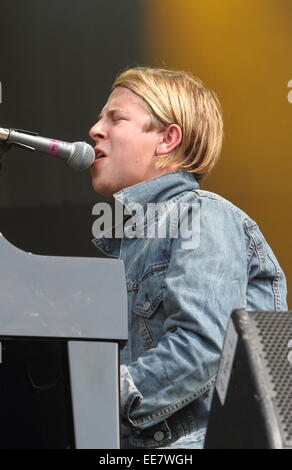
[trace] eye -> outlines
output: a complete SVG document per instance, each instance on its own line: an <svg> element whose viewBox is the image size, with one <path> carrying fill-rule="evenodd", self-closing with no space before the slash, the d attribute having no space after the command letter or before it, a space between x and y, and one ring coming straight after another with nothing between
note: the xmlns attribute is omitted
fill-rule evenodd
<svg viewBox="0 0 292 470"><path fill-rule="evenodd" d="M113 121L118 121L126 119L123 117L123 116L117 115L113 117Z"/></svg>

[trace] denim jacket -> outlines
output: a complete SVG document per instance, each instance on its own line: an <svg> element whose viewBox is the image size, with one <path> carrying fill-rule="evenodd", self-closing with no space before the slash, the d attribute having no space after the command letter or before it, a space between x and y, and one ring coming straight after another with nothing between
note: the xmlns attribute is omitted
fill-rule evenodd
<svg viewBox="0 0 292 470"><path fill-rule="evenodd" d="M95 245L108 255L118 257L124 261L128 295L128 317L129 339L121 354L121 407L123 423L123 436L126 447L166 447L177 441L191 436L193 447L202 447L214 385L225 333L229 317L233 309L242 307L248 310L287 310L285 277L274 255L255 222L241 210L225 199L213 193L200 189L193 175L184 171L175 171L127 188L113 195L130 211L138 203L146 210L135 218L135 228L149 228L149 223L156 227L159 222L157 217L146 217L149 203L160 203L162 210L160 216L167 228L165 237L143 235L134 237L128 236L133 226L128 225L122 238L109 238L105 235L94 240ZM183 208L184 216L179 219L179 226L187 215L194 226L182 236L180 232L173 230L173 208Z"/></svg>

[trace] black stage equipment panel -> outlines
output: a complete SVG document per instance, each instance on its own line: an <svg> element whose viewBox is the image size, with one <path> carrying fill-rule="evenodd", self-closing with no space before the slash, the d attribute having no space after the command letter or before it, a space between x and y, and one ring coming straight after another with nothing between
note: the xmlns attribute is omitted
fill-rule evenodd
<svg viewBox="0 0 292 470"><path fill-rule="evenodd" d="M75 448L69 373L68 368L67 345L64 341L45 341L8 339L10 340L1 340L2 352L2 362L0 366L0 417L1 421L0 436L0 449L62 449Z"/></svg>
<svg viewBox="0 0 292 470"><path fill-rule="evenodd" d="M205 444L205 449L292 449L292 312L267 312L263 311L247 312L242 309L233 311L226 336L212 403Z"/></svg>

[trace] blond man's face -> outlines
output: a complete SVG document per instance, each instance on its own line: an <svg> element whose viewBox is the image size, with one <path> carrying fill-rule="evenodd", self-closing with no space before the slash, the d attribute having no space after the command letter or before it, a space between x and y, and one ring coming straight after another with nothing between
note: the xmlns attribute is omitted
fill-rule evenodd
<svg viewBox="0 0 292 470"><path fill-rule="evenodd" d="M110 196L122 189L163 174L169 170L156 168L154 161L158 144L161 139L161 130L157 129L146 131L149 120L149 114L142 99L127 88L119 86L112 92L100 114L99 119L89 132L90 137L95 141L96 160L91 167L92 184L95 191L106 196Z"/></svg>

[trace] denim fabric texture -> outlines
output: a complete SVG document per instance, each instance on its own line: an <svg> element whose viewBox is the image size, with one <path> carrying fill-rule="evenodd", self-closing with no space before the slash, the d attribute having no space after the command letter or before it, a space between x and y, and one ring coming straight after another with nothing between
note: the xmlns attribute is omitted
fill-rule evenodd
<svg viewBox="0 0 292 470"><path fill-rule="evenodd" d="M117 257L124 261L128 295L128 317L129 339L121 353L121 400L123 448L202 448L221 351L229 318L233 309L242 307L248 310L287 310L285 276L275 256L255 222L241 210L219 195L200 189L193 175L184 171L175 171L127 188L113 196L129 209L137 202L146 209L148 203L162 203L167 232L164 238L151 238L145 237L113 239L102 236L92 241L105 254ZM188 215L195 206L195 223L198 227L196 243L187 245L181 236L173 237L171 223L168 219L173 207L183 203ZM148 219L142 215L136 221L136 226L145 227Z"/></svg>

